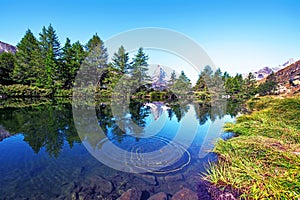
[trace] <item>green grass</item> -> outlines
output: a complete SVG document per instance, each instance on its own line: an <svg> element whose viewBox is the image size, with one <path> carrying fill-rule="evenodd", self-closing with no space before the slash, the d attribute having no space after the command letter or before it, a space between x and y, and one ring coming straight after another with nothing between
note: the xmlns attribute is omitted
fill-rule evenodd
<svg viewBox="0 0 300 200"><path fill-rule="evenodd" d="M300 97L295 97L283 99L267 97L265 98L252 100L248 102L248 106L253 110L252 114L239 116L235 124L230 123L225 126L225 131L230 131L235 132L238 136L226 141L219 140L213 151L219 154L219 159L218 163L212 165L206 177L209 181L216 185L221 187L230 186L234 189L240 191L244 199L296 199L300 198Z"/></svg>

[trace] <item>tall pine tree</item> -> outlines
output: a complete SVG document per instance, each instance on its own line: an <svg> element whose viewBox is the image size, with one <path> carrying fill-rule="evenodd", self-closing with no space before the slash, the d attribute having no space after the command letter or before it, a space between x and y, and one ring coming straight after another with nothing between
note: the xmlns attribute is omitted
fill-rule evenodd
<svg viewBox="0 0 300 200"><path fill-rule="evenodd" d="M45 86L48 87L58 86L62 85L60 74L62 73L63 69L63 68L60 61L61 51L60 43L58 39L58 37L55 30L54 29L51 24L47 28L43 27L42 31L40 34L40 46L42 54L42 56L44 59L44 66L46 70L46 79Z"/></svg>
<svg viewBox="0 0 300 200"><path fill-rule="evenodd" d="M95 34L88 42L86 46L86 49L88 53L88 57L86 58L90 59L88 61L94 66L100 69L102 68L106 68L107 67L107 63L108 57L107 50L104 46L104 44L103 42L97 34Z"/></svg>
<svg viewBox="0 0 300 200"><path fill-rule="evenodd" d="M128 73L128 71L130 67L128 61L129 61L129 57L128 53L122 45L118 50L118 52L116 53L114 53L112 60L112 66L116 69L121 71L121 73Z"/></svg>
<svg viewBox="0 0 300 200"><path fill-rule="evenodd" d="M62 68L62 73L60 74L62 83L64 89L68 89L72 88L77 72L79 69L85 57L86 53L84 50L83 46L81 45L79 41L71 45L71 41L68 37L64 46L62 49L61 59L62 63L61 62Z"/></svg>
<svg viewBox="0 0 300 200"><path fill-rule="evenodd" d="M16 82L21 84L32 85L42 86L43 84L43 78L45 73L45 69L43 66L41 53L37 39L34 36L31 31L32 30L27 30L25 34L25 35L17 46L18 50L16 53L16 65L13 71L13 77L15 81Z"/></svg>
<svg viewBox="0 0 300 200"><path fill-rule="evenodd" d="M101 86L104 80L106 75L105 75L107 67L107 63L108 57L107 50L104 46L103 42L97 34L96 34L87 42L86 47L87 55L83 62L81 73L82 74L81 79L81 84L86 85L90 85L94 86L94 84L95 84L93 80L98 79L97 85Z"/></svg>
<svg viewBox="0 0 300 200"><path fill-rule="evenodd" d="M137 84L142 84L147 83L150 77L147 74L148 68L148 64L147 62L149 58L148 57L144 52L142 47L140 47L137 53L133 59L131 69L132 67L132 72L133 78L139 83Z"/></svg>

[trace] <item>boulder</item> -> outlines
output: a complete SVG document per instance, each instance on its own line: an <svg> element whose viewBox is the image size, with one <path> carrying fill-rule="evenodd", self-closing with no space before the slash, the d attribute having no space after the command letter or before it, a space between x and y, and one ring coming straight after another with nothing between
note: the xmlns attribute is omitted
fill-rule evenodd
<svg viewBox="0 0 300 200"><path fill-rule="evenodd" d="M143 193L135 188L131 188L133 189L130 189L123 193L117 200L140 200L142 194Z"/></svg>
<svg viewBox="0 0 300 200"><path fill-rule="evenodd" d="M166 182L172 182L176 181L183 180L183 175L181 174L177 174L175 175L169 175L164 178Z"/></svg>
<svg viewBox="0 0 300 200"><path fill-rule="evenodd" d="M99 176L93 176L91 179L90 187L96 192L94 193L107 194L108 194L112 192L114 188L112 183L109 181Z"/></svg>
<svg viewBox="0 0 300 200"><path fill-rule="evenodd" d="M198 200L198 196L197 193L196 193L193 191L187 188L184 188L180 190L176 193L174 195L172 198L172 200Z"/></svg>
<svg viewBox="0 0 300 200"><path fill-rule="evenodd" d="M153 195L147 200L167 200L167 194L163 192L159 192L159 193Z"/></svg>
<svg viewBox="0 0 300 200"><path fill-rule="evenodd" d="M141 179L147 183L152 185L156 185L158 184L155 176L142 174L138 174L135 176Z"/></svg>

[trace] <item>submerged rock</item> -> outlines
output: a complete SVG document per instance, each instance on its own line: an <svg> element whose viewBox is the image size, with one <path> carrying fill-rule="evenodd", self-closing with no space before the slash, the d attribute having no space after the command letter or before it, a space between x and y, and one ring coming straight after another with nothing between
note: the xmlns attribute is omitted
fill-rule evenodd
<svg viewBox="0 0 300 200"><path fill-rule="evenodd" d="M4 140L4 139L9 137L12 135L6 130L5 129L1 124L0 126L0 141Z"/></svg>
<svg viewBox="0 0 300 200"><path fill-rule="evenodd" d="M91 183L90 187L97 193L103 194L104 193L108 194L112 192L114 188L112 183L109 181L99 176L93 176L91 179Z"/></svg>
<svg viewBox="0 0 300 200"><path fill-rule="evenodd" d="M135 176L141 179L147 183L152 185L156 185L158 184L155 176L142 174L139 174Z"/></svg>
<svg viewBox="0 0 300 200"><path fill-rule="evenodd" d="M167 200L167 194L163 192L159 192L159 193L153 195L147 200Z"/></svg>
<svg viewBox="0 0 300 200"><path fill-rule="evenodd" d="M193 191L187 188L184 188L180 190L176 193L174 195L172 198L172 200L197 200L199 199L197 193L196 193Z"/></svg>
<svg viewBox="0 0 300 200"><path fill-rule="evenodd" d="M78 184L70 184L71 189L73 186L74 188L71 199L97 199L104 199L101 197L109 196L107 195L111 194L114 189L114 188L113 184L109 181L99 176L94 176L90 178L90 180L85 183L77 185Z"/></svg>
<svg viewBox="0 0 300 200"><path fill-rule="evenodd" d="M171 182L183 180L183 175L181 174L178 174L174 175L168 175L164 178L166 182Z"/></svg>
<svg viewBox="0 0 300 200"><path fill-rule="evenodd" d="M135 188L131 189L128 190L120 196L117 200L140 200L142 194L143 193Z"/></svg>

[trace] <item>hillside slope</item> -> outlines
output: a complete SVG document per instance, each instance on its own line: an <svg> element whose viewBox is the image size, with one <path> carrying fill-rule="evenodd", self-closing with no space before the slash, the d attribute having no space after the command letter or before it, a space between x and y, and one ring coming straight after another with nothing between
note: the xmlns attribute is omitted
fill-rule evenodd
<svg viewBox="0 0 300 200"><path fill-rule="evenodd" d="M17 50L18 49L14 46L0 41L0 54L4 52L8 52L15 53Z"/></svg>
<svg viewBox="0 0 300 200"><path fill-rule="evenodd" d="M278 92L280 94L294 94L300 92L300 60L290 65L285 68L278 71L279 72L274 73L276 80L277 81L279 85Z"/></svg>

